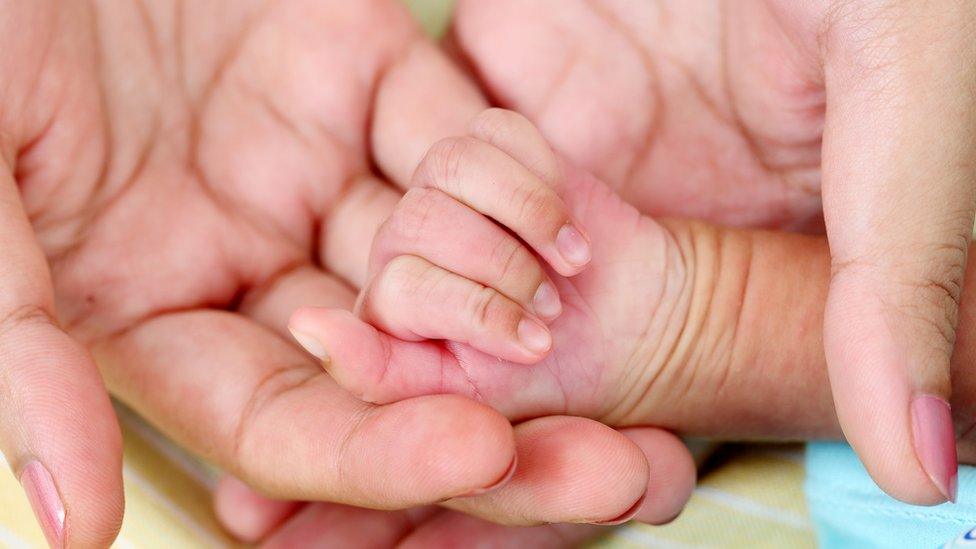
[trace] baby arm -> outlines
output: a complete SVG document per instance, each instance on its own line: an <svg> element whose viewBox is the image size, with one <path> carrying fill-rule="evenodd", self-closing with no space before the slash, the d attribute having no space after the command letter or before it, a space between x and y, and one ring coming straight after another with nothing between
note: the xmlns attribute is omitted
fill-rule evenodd
<svg viewBox="0 0 976 549"><path fill-rule="evenodd" d="M557 161L530 124L510 113L489 111L480 117L471 136L442 143L426 158L417 174L440 173L447 188L487 190L498 199L512 196L514 173L534 175L536 192L551 197L535 209L536 215L517 217L457 198L459 191L444 193L473 220L484 213L516 234L546 261L539 262L520 241L519 261L488 253L474 243L506 233L483 216L476 222L455 223L431 210L414 218L415 235L428 235L416 249L383 248L383 235L374 244L371 281L361 300L362 319L336 310L302 310L292 319L292 330L315 338L328 353L327 368L344 386L367 399L383 403L428 393L453 392L482 400L516 419L556 413L591 417L615 426L653 424L689 433L727 437L834 437L840 434L831 402L821 343L821 321L829 274L828 250L823 239L789 234L727 230L691 222L670 220L659 223L639 214L600 182ZM449 292L431 292L438 284L421 285L413 297L401 290L376 300L378 274L404 254L420 257L439 268L437 278L458 277ZM572 219L591 240L591 262L582 270L558 263L553 236ZM548 352L519 354L517 319L533 316L547 323L553 344ZM507 314L454 314L484 308L444 308L444 303L470 303L467 296L494 289ZM551 281L559 293L561 314L553 320L532 302L542 280ZM966 356L972 302L964 301L957 362ZM546 218L547 207L558 213L537 234L548 234L548 239L528 235L530 221ZM407 197L386 228L392 227L414 199ZM418 298L429 303L400 307Z"/></svg>

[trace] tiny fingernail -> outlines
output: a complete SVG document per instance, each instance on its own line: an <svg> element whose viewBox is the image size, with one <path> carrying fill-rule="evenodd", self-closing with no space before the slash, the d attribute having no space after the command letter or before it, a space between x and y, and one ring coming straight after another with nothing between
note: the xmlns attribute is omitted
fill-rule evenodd
<svg viewBox="0 0 976 549"><path fill-rule="evenodd" d="M641 508L646 498L646 493L641 496L637 502L621 515L615 518L605 521L596 522L595 524L609 526L622 524L634 518Z"/></svg>
<svg viewBox="0 0 976 549"><path fill-rule="evenodd" d="M328 361L329 357L328 353L322 343L316 338L304 332L292 329L290 330L295 340L309 353L323 361Z"/></svg>
<svg viewBox="0 0 976 549"><path fill-rule="evenodd" d="M54 548L63 547L66 515L64 506L52 476L46 468L38 461L32 461L23 468L20 477L20 482L36 517L50 546Z"/></svg>
<svg viewBox="0 0 976 549"><path fill-rule="evenodd" d="M551 320L559 316L561 312L561 304L559 295L556 289L550 282L546 281L539 286L533 298L533 306L536 313L541 317Z"/></svg>
<svg viewBox="0 0 976 549"><path fill-rule="evenodd" d="M568 224L561 228L556 237L556 246L560 253L567 262L575 266L582 266L587 264L591 258L591 251L590 244L580 231L570 224Z"/></svg>
<svg viewBox="0 0 976 549"><path fill-rule="evenodd" d="M955 437L950 406L946 400L932 395L925 395L915 398L911 405L913 438L916 454L924 470L941 493L949 502L955 502L956 498L958 466Z"/></svg>
<svg viewBox="0 0 976 549"><path fill-rule="evenodd" d="M517 328L518 337L522 344L531 352L535 354L545 354L550 348L552 343L551 336L548 329L535 320L527 318L523 318L520 322Z"/></svg>

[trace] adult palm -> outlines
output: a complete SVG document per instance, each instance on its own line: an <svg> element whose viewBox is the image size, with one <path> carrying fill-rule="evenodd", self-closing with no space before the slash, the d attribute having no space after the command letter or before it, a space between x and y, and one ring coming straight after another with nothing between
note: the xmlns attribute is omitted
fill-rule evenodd
<svg viewBox="0 0 976 549"><path fill-rule="evenodd" d="M833 270L825 320L825 348L840 424L876 480L893 495L916 504L952 499L955 470L953 431L946 403L961 286L976 201L976 181L973 177L976 50L969 36L976 14L971 3L870 2L757 0L748 2L647 2L639 0L591 0L489 3L460 1L455 28L455 44L497 102L532 118L565 156L597 174L644 213L691 216L734 225L828 231Z"/></svg>
<svg viewBox="0 0 976 549"><path fill-rule="evenodd" d="M974 147L928 148L948 134L965 146L973 111L966 91L971 72L972 47L965 41L966 22L972 20L964 3L932 4L905 2L649 2L638 0L591 0L523 2L459 1L451 46L470 67L496 104L520 111L534 121L564 156L598 175L627 200L648 214L694 216L725 224L822 231L822 196L834 205L835 228L832 245L840 265L870 249L879 274L870 286L879 292L865 292L863 284L852 294L902 296L906 303L894 309L910 311L918 298L938 322L916 329L909 322L903 342L934 337L938 365L949 359L940 327L955 307L940 288L957 287L959 269L939 270L959 263L971 222L971 184L960 182L968 163L957 156ZM822 414L823 399L792 399L796 392L763 383L800 380L801 363L820 364L819 336L777 346L781 333L777 329L755 335L759 351L724 378L712 395L733 399L724 405L684 398L681 390L665 396L676 423L721 412L730 423L743 426L777 422L768 404L750 406L748 395L776 396L774 408L818 401L817 412L797 410L786 425L761 431L800 435L805 420ZM862 417L861 425L873 426L877 449L898 447L881 466L884 485L906 499L932 502L939 498L907 446L907 422L890 427L911 415L882 405ZM406 160L380 153L379 165L398 182L408 180L418 154ZM784 299L821 299L827 288L807 282L780 296ZM850 310L866 333L884 334L858 298ZM416 136L393 129L373 139L381 153ZM878 261L923 248L942 254L931 261ZM433 109L424 91L442 83L432 79L409 106L419 111ZM691 368L674 376L679 388L701 387ZM901 374L894 374L895 387L875 387L869 394L904 395ZM914 184L911 173L927 173L938 188ZM767 361L787 365L783 371L768 372L753 365ZM893 354L882 349L861 354L883 362ZM927 301L928 292L903 292L914 287L935 288L935 298ZM809 323L818 321L817 307L806 301ZM439 111L456 112L449 101L435 105ZM807 388L821 385L819 367ZM831 161L834 170L821 176L825 158ZM909 280L902 288L889 288L888 281ZM862 387L855 378L834 385ZM891 398L889 404L904 407L908 399ZM941 222L930 225L922 212ZM820 254L816 269L827 268ZM833 145L823 149L825 135ZM939 13L912 12L931 8Z"/></svg>
<svg viewBox="0 0 976 549"><path fill-rule="evenodd" d="M333 230L363 227L361 247L368 247L370 216L360 211L363 189L380 183L370 177L369 134L373 103L386 70L413 54L440 60L399 4L387 1L132 1L62 2L4 3L0 28L4 37L2 136L3 290L2 338L5 454L26 484L52 544L104 545L115 535L121 515L120 442L107 398L88 353L75 340L91 350L111 391L175 439L273 495L393 508L430 503L486 488L510 472L519 436L502 416L481 405L451 396L418 399L385 407L370 406L341 391L314 362L283 336L286 318L298 305L351 306L354 295L342 280L319 267L324 256L342 253L329 245ZM595 423L599 448L615 444L621 459L644 462L638 445ZM647 483L646 466L627 467L621 482L636 480L640 492ZM569 447L586 452L587 437L555 434Z"/></svg>

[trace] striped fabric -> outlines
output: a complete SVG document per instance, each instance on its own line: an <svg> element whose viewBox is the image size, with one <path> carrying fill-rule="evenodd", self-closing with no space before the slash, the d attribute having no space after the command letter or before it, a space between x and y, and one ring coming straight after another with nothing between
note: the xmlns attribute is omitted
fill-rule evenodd
<svg viewBox="0 0 976 549"><path fill-rule="evenodd" d="M639 547L681 548L694 547L815 547L815 542L802 492L803 474L802 452L799 446L781 447L725 447L706 464L699 486L685 512L674 523L661 527L632 524L611 531L593 546L600 549ZM120 409L125 446L125 465L126 516L116 547L145 549L237 547L220 529L212 514L209 493L215 475L205 466L188 456L129 412ZM44 539L15 477L5 467L0 474L0 546L15 548L44 547Z"/></svg>

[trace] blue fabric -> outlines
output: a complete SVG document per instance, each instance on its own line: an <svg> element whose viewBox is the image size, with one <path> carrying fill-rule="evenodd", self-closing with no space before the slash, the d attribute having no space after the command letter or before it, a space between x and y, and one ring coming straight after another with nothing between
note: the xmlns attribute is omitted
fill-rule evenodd
<svg viewBox="0 0 976 549"><path fill-rule="evenodd" d="M864 547L942 547L976 525L976 468L965 466L960 468L958 482L958 500L956 504L944 504L932 507L911 506L897 501L886 495L875 485L851 448L843 443L812 443L807 446L807 475L805 487L811 514L821 546L829 548Z"/></svg>

